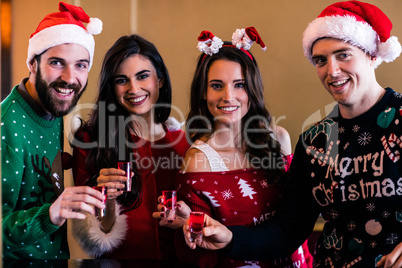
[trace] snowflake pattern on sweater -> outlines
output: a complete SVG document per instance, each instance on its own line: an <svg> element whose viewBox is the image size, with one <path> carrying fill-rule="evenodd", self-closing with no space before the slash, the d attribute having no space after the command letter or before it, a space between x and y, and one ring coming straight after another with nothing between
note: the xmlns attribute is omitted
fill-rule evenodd
<svg viewBox="0 0 402 268"><path fill-rule="evenodd" d="M331 114L313 126L301 136L295 155L305 155L294 159L295 170L302 171L302 178L308 180L311 185L312 194L316 202L316 208L323 216L326 222L323 232L318 241L315 262L315 267L374 267L375 258L381 254L385 255L392 251L394 247L402 241L402 223L401 219L402 207L402 163L400 159L400 153L402 146L401 120L402 116L402 95L388 88L383 98L365 114L353 119L344 119L339 116L337 106Z"/></svg>
<svg viewBox="0 0 402 268"><path fill-rule="evenodd" d="M203 211L217 220L226 225L234 225L257 226L264 222L269 220L275 213L281 197L281 191L280 187L268 183L267 178L264 172L260 170L250 169L238 170L214 172L190 172L180 174L178 181L181 186L179 193L179 198L189 205L192 210L197 211ZM184 262L195 263L200 267L240 267L252 265L252 267L306 267L305 253L302 246L289 257L275 260L276 261L244 261L232 259L225 256L216 257L215 253L200 251L188 251L182 247L178 247L178 255Z"/></svg>
<svg viewBox="0 0 402 268"><path fill-rule="evenodd" d="M3 258L8 259L22 258L49 259L69 259L69 252L67 244L67 232L65 227L57 227L52 224L49 217L49 208L51 204L64 189L62 162L62 118L58 118L52 121L45 120L39 116L19 94L16 85L11 93L1 104L1 144L2 172L1 176L2 182L3 242Z"/></svg>

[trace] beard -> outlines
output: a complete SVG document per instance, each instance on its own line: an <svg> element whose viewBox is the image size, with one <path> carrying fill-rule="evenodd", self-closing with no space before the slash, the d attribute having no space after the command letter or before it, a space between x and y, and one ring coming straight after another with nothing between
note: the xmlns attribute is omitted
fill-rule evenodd
<svg viewBox="0 0 402 268"><path fill-rule="evenodd" d="M35 79L35 87L41 102L47 111L56 117L61 117L68 114L76 105L81 96L87 88L88 81L82 89L80 84L70 84L59 79L53 82L48 85L43 79L41 73L40 68L38 68ZM58 97L55 92L56 88L74 89L71 94L74 94L72 98L67 100L59 98Z"/></svg>

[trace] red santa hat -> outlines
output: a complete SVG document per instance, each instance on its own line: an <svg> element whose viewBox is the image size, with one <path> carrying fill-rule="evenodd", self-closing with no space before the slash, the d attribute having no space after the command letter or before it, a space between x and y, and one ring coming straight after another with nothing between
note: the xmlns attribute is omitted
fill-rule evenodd
<svg viewBox="0 0 402 268"><path fill-rule="evenodd" d="M262 50L265 51L267 49L259 34L255 28L256 27L248 27L244 29L236 29L236 30L232 35L232 44L236 46L238 49L242 48L246 50L249 50L254 42L255 42L260 45Z"/></svg>
<svg viewBox="0 0 402 268"><path fill-rule="evenodd" d="M223 45L223 41L219 38L215 36L212 32L204 30L204 32L203 30L198 38L198 42L199 40L197 47L200 51L210 56L217 53L222 46Z"/></svg>
<svg viewBox="0 0 402 268"><path fill-rule="evenodd" d="M374 5L357 1L347 1L335 3L325 8L317 18L309 24L303 34L303 46L304 54L313 64L312 57L312 47L317 39L328 37L331 38L339 39L358 47L367 53L376 57L376 68L384 61L391 62L397 58L401 54L402 49L397 37L390 35L392 24L388 17L378 8Z"/></svg>
<svg viewBox="0 0 402 268"><path fill-rule="evenodd" d="M52 47L63 44L72 43L83 46L88 52L90 57L89 68L90 69L92 65L95 46L93 35L99 34L102 30L102 21L97 18L90 18L81 7L74 6L60 1L59 6L59 12L48 14L39 24L35 32L31 34L29 42L27 62L28 68L31 60L37 55ZM88 23L86 28L83 23Z"/></svg>

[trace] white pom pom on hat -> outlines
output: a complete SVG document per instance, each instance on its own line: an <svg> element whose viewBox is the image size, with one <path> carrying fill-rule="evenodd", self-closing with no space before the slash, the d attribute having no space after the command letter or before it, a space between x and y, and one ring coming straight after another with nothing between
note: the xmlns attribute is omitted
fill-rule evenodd
<svg viewBox="0 0 402 268"><path fill-rule="evenodd" d="M45 16L43 20L39 24L35 32L32 33L29 41L27 62L28 68L31 60L37 55L52 47L63 44L72 43L80 45L87 49L90 57L89 70L92 67L95 45L93 36L102 32L102 21L97 18L90 18L81 7L74 6L60 1L59 6L59 12L52 13ZM87 23L87 28L85 27L83 23Z"/></svg>
<svg viewBox="0 0 402 268"><path fill-rule="evenodd" d="M303 46L304 54L313 64L312 57L312 47L317 39L328 37L342 40L360 48L371 55L377 57L376 62L376 68L384 61L390 62L396 59L401 54L402 48L397 37L390 35L392 24L388 17L377 7L371 4L365 3L358 1L347 1L333 4L324 9L318 17L309 24L303 34Z"/></svg>
<svg viewBox="0 0 402 268"><path fill-rule="evenodd" d="M103 24L101 20L97 18L90 18L90 20L88 24L87 25L87 31L91 34L96 35L101 33Z"/></svg>

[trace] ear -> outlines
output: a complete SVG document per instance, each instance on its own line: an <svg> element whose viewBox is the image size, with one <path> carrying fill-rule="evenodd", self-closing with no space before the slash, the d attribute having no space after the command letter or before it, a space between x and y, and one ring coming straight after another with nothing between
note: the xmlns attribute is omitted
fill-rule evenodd
<svg viewBox="0 0 402 268"><path fill-rule="evenodd" d="M161 89L164 83L164 78L160 78L159 81L159 89Z"/></svg>
<svg viewBox="0 0 402 268"><path fill-rule="evenodd" d="M207 99L206 92L204 92L203 95L203 99L206 100Z"/></svg>
<svg viewBox="0 0 402 268"><path fill-rule="evenodd" d="M30 73L35 74L36 74L37 70L37 68L39 68L37 60L34 57L29 63L29 67Z"/></svg>
<svg viewBox="0 0 402 268"><path fill-rule="evenodd" d="M375 56L369 55L369 58L372 66L375 66L376 64L377 57Z"/></svg>

